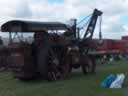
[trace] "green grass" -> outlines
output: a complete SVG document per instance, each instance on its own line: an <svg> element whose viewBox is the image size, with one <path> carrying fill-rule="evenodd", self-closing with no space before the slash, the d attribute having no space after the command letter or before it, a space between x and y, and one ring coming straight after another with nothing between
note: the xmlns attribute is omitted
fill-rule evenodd
<svg viewBox="0 0 128 96"><path fill-rule="evenodd" d="M119 62L114 62L101 65L102 64L98 64L96 74L90 75L89 74L85 76L80 72L76 72L72 73L70 78L67 80L60 81L54 82L49 82L41 80L32 81L28 82L24 82L17 80L13 78L11 73L7 72L4 72L0 73L0 96L125 96L125 95L127 92L127 95L126 96L128 96L128 94L127 89L128 91L128 88L115 89L103 88L100 85L101 82L108 74L113 73L125 73L127 76L128 72L128 62L124 61L117 61Z"/></svg>

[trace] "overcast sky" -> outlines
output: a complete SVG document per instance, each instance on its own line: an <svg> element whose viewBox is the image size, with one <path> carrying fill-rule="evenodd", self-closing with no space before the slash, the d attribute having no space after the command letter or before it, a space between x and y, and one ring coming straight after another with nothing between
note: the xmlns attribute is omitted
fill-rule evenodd
<svg viewBox="0 0 128 96"><path fill-rule="evenodd" d="M121 37L123 35L128 35L128 0L0 0L0 25L4 23L9 20L22 18L23 19L29 19L43 21L59 21L63 22L68 20L72 18L76 18L80 19L87 16L88 15L93 12L94 8L97 8L103 12L102 29L103 37L106 38L113 38L117 39ZM98 30L97 28L94 34L94 37L98 37ZM3 33L0 33L0 35L3 35Z"/></svg>

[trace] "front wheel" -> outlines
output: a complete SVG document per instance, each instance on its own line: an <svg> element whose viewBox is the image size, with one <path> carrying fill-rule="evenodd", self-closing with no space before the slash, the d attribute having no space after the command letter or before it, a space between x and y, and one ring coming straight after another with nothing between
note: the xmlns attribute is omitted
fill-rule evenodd
<svg viewBox="0 0 128 96"><path fill-rule="evenodd" d="M81 67L84 74L90 73L94 73L96 68L95 57L93 56L86 55L88 56L82 56L81 59Z"/></svg>

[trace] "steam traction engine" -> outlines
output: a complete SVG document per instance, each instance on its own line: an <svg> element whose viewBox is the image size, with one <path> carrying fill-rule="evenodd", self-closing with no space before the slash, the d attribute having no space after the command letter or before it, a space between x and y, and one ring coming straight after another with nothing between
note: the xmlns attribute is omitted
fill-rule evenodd
<svg viewBox="0 0 128 96"><path fill-rule="evenodd" d="M41 78L49 80L60 80L65 78L69 75L72 70L72 68L77 68L81 67L84 73L85 74L89 72L94 72L95 70L95 60L94 56L89 53L90 45L88 41L92 39L93 34L98 17L99 16L101 16L102 12L98 11L100 10L95 9L90 19L89 18L90 21L86 31L83 38L80 38L80 30L78 30L76 20L72 26L68 25L58 22L39 22L25 21L15 20L7 22L6 23L2 25L2 32L10 32L10 43L9 48L11 53L10 58L10 66L12 69L16 78L23 80L28 80L36 78ZM22 32L28 32L26 33L33 32L34 34L34 39L32 43L30 44L26 42L21 39L19 43L15 43L13 42L13 38L11 34L13 32L14 32L18 35L18 32L24 33ZM58 33L61 32L61 34Z"/></svg>

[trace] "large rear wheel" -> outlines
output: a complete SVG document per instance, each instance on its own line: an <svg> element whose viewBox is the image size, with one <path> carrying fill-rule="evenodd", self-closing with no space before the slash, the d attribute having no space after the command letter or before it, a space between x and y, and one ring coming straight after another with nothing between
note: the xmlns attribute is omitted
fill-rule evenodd
<svg viewBox="0 0 128 96"><path fill-rule="evenodd" d="M48 80L54 81L55 80L62 80L66 78L68 76L69 72L69 64L65 62L65 51L63 47L61 46L55 46L53 47L52 47L49 49L47 61L48 67Z"/></svg>

